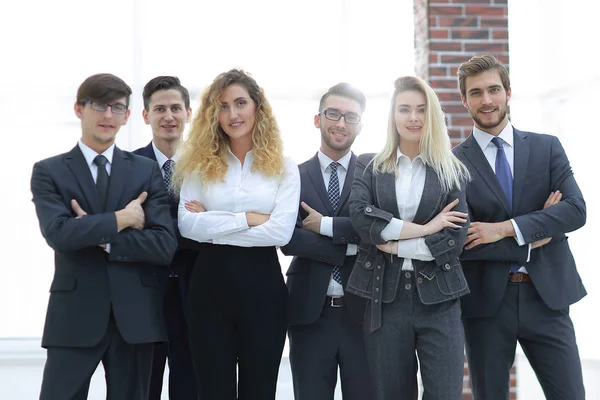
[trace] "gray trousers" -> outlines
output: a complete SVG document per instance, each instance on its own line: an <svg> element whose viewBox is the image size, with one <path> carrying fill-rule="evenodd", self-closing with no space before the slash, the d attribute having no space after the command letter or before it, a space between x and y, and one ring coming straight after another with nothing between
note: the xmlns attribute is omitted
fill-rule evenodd
<svg viewBox="0 0 600 400"><path fill-rule="evenodd" d="M457 299L434 305L425 305L421 303L416 289L414 273L410 271L403 271L395 300L391 303L382 305L382 327L374 332L365 334L365 340L369 365L375 388L377 400L414 400L418 399L417 374L417 355L424 389L423 400L460 400L462 395L464 368L464 333L461 320L460 304Z"/></svg>

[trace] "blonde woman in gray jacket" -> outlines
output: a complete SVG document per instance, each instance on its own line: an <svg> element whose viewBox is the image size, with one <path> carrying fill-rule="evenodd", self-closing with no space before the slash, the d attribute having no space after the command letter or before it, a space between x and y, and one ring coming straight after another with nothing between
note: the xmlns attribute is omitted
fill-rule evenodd
<svg viewBox="0 0 600 400"><path fill-rule="evenodd" d="M358 256L347 286L347 291L368 299L364 323L368 360L378 400L417 399L417 355L424 387L423 400L461 400L463 378L464 336L461 320L459 297L470 292L458 259L466 238L468 226L467 204L465 198L465 183L470 179L468 171L452 153L443 112L435 92L418 77L401 77L396 82L391 104L386 145L378 155L361 155L358 159L350 200L350 210L353 226L361 237Z"/></svg>

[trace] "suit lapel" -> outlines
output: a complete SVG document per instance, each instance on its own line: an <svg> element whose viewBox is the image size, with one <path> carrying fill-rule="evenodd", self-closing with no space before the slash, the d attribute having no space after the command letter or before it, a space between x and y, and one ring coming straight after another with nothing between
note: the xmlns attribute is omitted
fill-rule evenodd
<svg viewBox="0 0 600 400"><path fill-rule="evenodd" d="M396 188L395 183L396 178L394 174L390 173L384 173L373 171L375 177L376 183L375 185L377 193L376 199L378 204L377 205L379 209L388 211L393 209L393 216L396 218L400 218L399 214L398 205L395 188Z"/></svg>
<svg viewBox="0 0 600 400"><path fill-rule="evenodd" d="M334 215L333 209L329 200L328 194L324 182L323 177L320 166L319 160L316 154L309 162L307 165L307 171L310 178L312 182L316 192L323 203L327 207L329 217Z"/></svg>
<svg viewBox="0 0 600 400"><path fill-rule="evenodd" d="M150 142L147 146L141 149L139 154L146 157L151 159L155 161L157 161L156 157L152 144L152 142Z"/></svg>
<svg viewBox="0 0 600 400"><path fill-rule="evenodd" d="M78 145L76 145L65 157L66 163L69 169L76 179L82 191L87 204L80 204L85 211L91 214L95 214L102 213L99 197L90 169L85 158Z"/></svg>
<svg viewBox="0 0 600 400"><path fill-rule="evenodd" d="M472 133L466 140L463 145L465 158L467 158L474 168L470 168L470 171L481 176L483 182L487 185L497 198L509 216L512 215L511 208L508 203L506 196L495 174L478 144ZM475 184L478 180L474 177ZM515 159L517 156L515 152Z"/></svg>
<svg viewBox="0 0 600 400"><path fill-rule="evenodd" d="M440 208L439 205L443 194L438 176L431 167L427 166L426 172L425 183L420 202L413 220L416 223L425 223L432 219Z"/></svg>
<svg viewBox="0 0 600 400"><path fill-rule="evenodd" d="M514 169L513 200L513 211L520 203L521 196L523 192L528 164L529 159L530 143L527 135L513 128L514 138Z"/></svg>
<svg viewBox="0 0 600 400"><path fill-rule="evenodd" d="M126 181L131 175L130 169L131 169L130 161L125 153L115 146L113 157L113 162L111 166L111 172L109 181L109 185L107 197L106 210L107 212L116 211L125 187Z"/></svg>
<svg viewBox="0 0 600 400"><path fill-rule="evenodd" d="M345 202L348 200L354 178L354 174L356 162L356 156L352 153L349 163L343 188L340 197L340 199L336 213L337 215L343 207Z"/></svg>

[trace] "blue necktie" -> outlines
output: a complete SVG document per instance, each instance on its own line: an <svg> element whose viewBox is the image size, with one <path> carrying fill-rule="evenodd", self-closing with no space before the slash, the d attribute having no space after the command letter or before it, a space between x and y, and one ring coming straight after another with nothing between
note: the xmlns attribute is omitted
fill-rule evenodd
<svg viewBox="0 0 600 400"><path fill-rule="evenodd" d="M330 164L331 172L328 188L328 196L335 214L339 203L340 196L339 179L337 172L337 168L341 165L337 162L333 162ZM339 266L334 266L332 273L332 277L337 283L342 284Z"/></svg>
<svg viewBox="0 0 600 400"><path fill-rule="evenodd" d="M492 141L497 147L497 151L495 163L495 173L508 201L510 209L512 212L513 192L513 179L510 167L505 152L502 139L498 137L494 137ZM517 273L520 267L515 264L510 264L510 272Z"/></svg>

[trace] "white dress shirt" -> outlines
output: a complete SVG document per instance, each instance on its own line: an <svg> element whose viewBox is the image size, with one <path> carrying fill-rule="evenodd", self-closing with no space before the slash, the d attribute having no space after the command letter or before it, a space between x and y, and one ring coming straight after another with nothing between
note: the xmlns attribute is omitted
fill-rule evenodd
<svg viewBox="0 0 600 400"><path fill-rule="evenodd" d="M495 136L474 127L473 130L473 134L476 141L480 147L486 159L494 172L495 174L495 162L498 149L496 145L491 141ZM514 139L513 128L509 121L498 137L502 139L505 154L514 180ZM526 245L523 235L514 219L510 219L516 234L515 239L520 246ZM528 245L528 250L527 263L530 259L531 245ZM518 272L526 272L525 268L521 267Z"/></svg>
<svg viewBox="0 0 600 400"><path fill-rule="evenodd" d="M285 246L292 237L297 217L300 194L300 182L298 168L291 159L285 158L283 174L278 178L266 177L258 171L251 171L254 159L253 151L247 152L244 164L228 150L228 168L223 180L206 184L202 182L198 173L194 173L184 179L181 189L178 216L179 228L182 236L200 242L247 247ZM247 223L246 212L252 212L271 215L269 220L259 226L249 227ZM207 211L198 213L193 213L186 210L185 203L194 200L202 204Z"/></svg>
<svg viewBox="0 0 600 400"><path fill-rule="evenodd" d="M80 140L78 143L78 145L83 154L92 175L95 184L96 183L98 174L98 166L94 162L95 157L99 155L97 152L86 145ZM110 176L111 172L111 168L114 152L115 145L114 143L100 155L104 155L108 161L105 166L108 176ZM110 253L110 243L107 243L104 249L108 253Z"/></svg>
<svg viewBox="0 0 600 400"><path fill-rule="evenodd" d="M319 162L326 190L328 190L328 186L332 171L330 165L334 161L322 152L319 150L317 155ZM352 153L349 152L337 161L340 165L336 171L338 175L340 193L340 197L344 186ZM321 220L320 229L320 234L324 236L333 237L333 217L323 216ZM343 296L344 294L342 285L337 282L331 276L327 292L327 296ZM353 244L348 244L346 254L348 256L352 256L357 254L357 245Z"/></svg>
<svg viewBox="0 0 600 400"><path fill-rule="evenodd" d="M165 172L163 169L163 167L166 162L166 161L170 159L163 153L158 149L153 140L152 145L152 147L157 161L159 166L159 168L164 180ZM176 153L175 154L170 160L177 162L180 154Z"/></svg>
<svg viewBox="0 0 600 400"><path fill-rule="evenodd" d="M426 261L430 261L434 259L426 243L424 238L400 239L400 235L403 227L404 221L412 222L415 216L420 203L425 184L426 174L426 166L419 155L412 160L398 149L397 152L397 162L398 174L395 181L395 189L400 219L394 217L381 233L382 239L387 241L394 240L398 240L398 257L404 258L402 270L413 270L412 259Z"/></svg>

